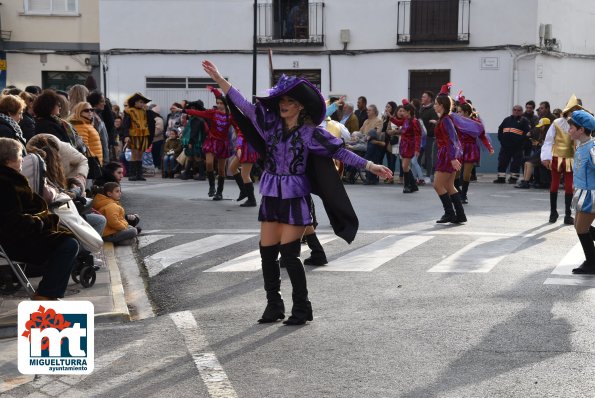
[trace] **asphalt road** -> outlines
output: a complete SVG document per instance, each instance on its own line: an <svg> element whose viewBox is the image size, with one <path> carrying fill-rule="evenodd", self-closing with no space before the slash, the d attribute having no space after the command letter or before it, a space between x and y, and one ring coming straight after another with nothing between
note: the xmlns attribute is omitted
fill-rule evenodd
<svg viewBox="0 0 595 398"><path fill-rule="evenodd" d="M128 211L141 214L143 233L137 256L146 272L147 292L157 316L135 322L99 326L96 331L96 371L88 377L42 378L9 392L12 397L53 396L299 397L595 397L594 335L594 278L570 275L569 269L583 262L573 227L548 223L549 195L545 190L518 190L509 185L496 185L487 177L471 185L467 209L468 223L459 226L434 224L442 214L440 202L430 186L422 187L417 194L403 195L400 186L346 186L360 220L360 232L351 246L333 237L321 204L318 200L319 229L330 264L325 267L306 267L315 321L301 327L256 324L265 304L262 278L253 252L258 249L257 208L240 208L235 200L238 190L233 181L226 181L225 200L217 203L207 198L207 182L151 179L146 183L124 183L124 203ZM284 271L282 289L288 309L291 304L291 289ZM303 259L309 253L303 245Z"/></svg>

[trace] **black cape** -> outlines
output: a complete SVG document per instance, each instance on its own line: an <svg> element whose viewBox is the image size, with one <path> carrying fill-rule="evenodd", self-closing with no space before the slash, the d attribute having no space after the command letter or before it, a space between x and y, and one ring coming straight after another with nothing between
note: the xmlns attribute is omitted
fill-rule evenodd
<svg viewBox="0 0 595 398"><path fill-rule="evenodd" d="M322 201L334 232L338 236L350 243L354 240L359 226L359 222L339 175L331 158L309 154L306 167L306 173L311 185L312 193L320 197ZM266 156L266 144L250 120L234 105L232 101L228 99L228 103L231 113L248 142L260 155L263 160Z"/></svg>

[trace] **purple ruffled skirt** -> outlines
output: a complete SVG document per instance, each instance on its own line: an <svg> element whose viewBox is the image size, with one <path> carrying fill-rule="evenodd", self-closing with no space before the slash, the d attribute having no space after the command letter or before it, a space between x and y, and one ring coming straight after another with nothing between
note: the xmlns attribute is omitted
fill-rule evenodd
<svg viewBox="0 0 595 398"><path fill-rule="evenodd" d="M207 138L203 144L202 148L204 153L210 153L214 154L217 158L221 159L225 159L230 157L230 144L228 140L221 140L215 139L211 137L207 137Z"/></svg>
<svg viewBox="0 0 595 398"><path fill-rule="evenodd" d="M475 143L463 143L463 163L479 163L480 159L480 151L479 146Z"/></svg>
<svg viewBox="0 0 595 398"><path fill-rule="evenodd" d="M437 162L435 166L435 170L441 172L450 173L457 172L452 166L450 157L448 155L448 147L439 147L437 151Z"/></svg>
<svg viewBox="0 0 595 398"><path fill-rule="evenodd" d="M307 196L285 199L278 197L263 196L260 206L258 220L260 221L277 222L292 225L306 226L313 224L313 218L311 204L311 200Z"/></svg>

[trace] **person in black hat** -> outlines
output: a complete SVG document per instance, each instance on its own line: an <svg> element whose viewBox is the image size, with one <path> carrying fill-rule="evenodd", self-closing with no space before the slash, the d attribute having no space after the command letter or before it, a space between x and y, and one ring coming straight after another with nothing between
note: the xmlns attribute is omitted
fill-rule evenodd
<svg viewBox="0 0 595 398"><path fill-rule="evenodd" d="M151 143L155 133L155 121L154 112L149 110L145 109L145 105L152 101L141 94L137 92L127 99L128 106L124 113L124 117L122 125L122 132L125 144L131 149L131 158L129 162L128 175L130 181L145 181L142 170L142 155Z"/></svg>
<svg viewBox="0 0 595 398"><path fill-rule="evenodd" d="M284 323L288 325L301 325L313 319L311 303L309 299L304 268L300 258L301 243L300 239L308 225L312 225L313 220L308 198L311 193L319 193L331 186L335 197L343 193L341 202L323 201L334 230L348 242L352 241L357 230L357 221L331 158L339 160L349 165L367 170L384 178L392 178L392 173L387 167L367 161L346 149L343 142L318 126L325 118L326 107L324 99L316 87L307 80L283 75L267 97L258 97L259 103L254 105L247 100L223 78L214 64L209 61L203 61L202 65L206 73L216 82L226 95L235 118L247 139L263 156L265 166L260 183L260 190L262 197L258 218L261 223L260 246L264 284L267 297L267 305L259 323L271 323L285 318L285 307L280 292L280 271L278 257L287 270L293 289L292 295L293 303L291 315ZM337 207L345 212L338 214L333 210Z"/></svg>

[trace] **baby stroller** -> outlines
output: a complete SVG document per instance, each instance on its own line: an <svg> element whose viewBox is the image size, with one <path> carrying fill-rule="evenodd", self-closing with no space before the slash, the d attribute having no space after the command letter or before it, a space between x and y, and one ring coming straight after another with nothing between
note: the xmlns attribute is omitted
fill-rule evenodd
<svg viewBox="0 0 595 398"><path fill-rule="evenodd" d="M11 261L1 245L0 246L0 295L9 295L14 293L19 290L21 286L25 288L30 297L35 293L35 290L26 276L24 271L27 266L25 263Z"/></svg>
<svg viewBox="0 0 595 398"><path fill-rule="evenodd" d="M75 264L71 273L71 279L76 283L80 283L83 287L87 288L91 287L95 284L96 278L96 271L100 268L94 264L94 257L89 253L84 251L78 255L75 260Z"/></svg>

